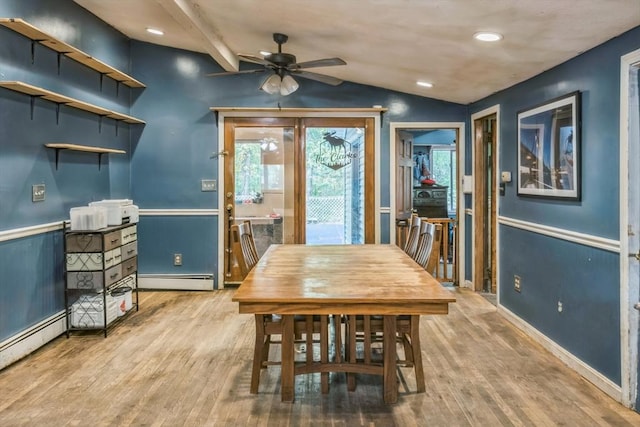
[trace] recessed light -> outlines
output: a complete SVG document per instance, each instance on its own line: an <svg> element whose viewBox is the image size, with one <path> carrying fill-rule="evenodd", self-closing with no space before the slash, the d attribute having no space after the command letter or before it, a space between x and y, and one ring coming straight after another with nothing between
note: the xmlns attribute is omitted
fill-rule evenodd
<svg viewBox="0 0 640 427"><path fill-rule="evenodd" d="M161 30L153 28L146 28L146 31L152 34L156 35L160 35L160 36L164 35L164 32Z"/></svg>
<svg viewBox="0 0 640 427"><path fill-rule="evenodd" d="M430 88L433 87L433 84L428 82L422 81L417 81L417 85L424 87Z"/></svg>
<svg viewBox="0 0 640 427"><path fill-rule="evenodd" d="M493 32L476 32L473 37L477 40L487 42L493 42L501 40L503 37L501 34Z"/></svg>

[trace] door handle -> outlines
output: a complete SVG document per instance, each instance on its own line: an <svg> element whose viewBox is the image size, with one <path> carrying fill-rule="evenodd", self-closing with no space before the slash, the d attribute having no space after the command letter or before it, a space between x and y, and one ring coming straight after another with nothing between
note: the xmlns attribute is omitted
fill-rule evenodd
<svg viewBox="0 0 640 427"><path fill-rule="evenodd" d="M640 261L640 252L636 253L633 253L629 254L629 257L632 257L639 261Z"/></svg>
<svg viewBox="0 0 640 427"><path fill-rule="evenodd" d="M640 302L638 302L634 304L634 308L637 310L640 310Z"/></svg>

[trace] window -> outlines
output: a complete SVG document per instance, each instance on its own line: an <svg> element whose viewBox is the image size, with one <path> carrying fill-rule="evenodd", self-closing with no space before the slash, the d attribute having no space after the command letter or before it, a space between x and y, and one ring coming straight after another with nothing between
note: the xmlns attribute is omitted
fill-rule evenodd
<svg viewBox="0 0 640 427"><path fill-rule="evenodd" d="M431 151L431 162L430 162L432 178L440 185L447 186L447 195L448 211L455 214L456 210L456 151L455 146L437 146L433 145Z"/></svg>

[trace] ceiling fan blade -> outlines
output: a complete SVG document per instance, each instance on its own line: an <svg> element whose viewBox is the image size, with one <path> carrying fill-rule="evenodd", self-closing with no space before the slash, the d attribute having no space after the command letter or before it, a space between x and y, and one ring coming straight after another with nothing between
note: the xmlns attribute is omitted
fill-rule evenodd
<svg viewBox="0 0 640 427"><path fill-rule="evenodd" d="M316 81L334 86L340 85L343 81L340 79L334 77L305 71L297 70L290 70L291 74L300 77Z"/></svg>
<svg viewBox="0 0 640 427"><path fill-rule="evenodd" d="M231 71L215 73L206 74L205 76L208 77L215 77L228 75L247 74L256 73L260 73L265 71L265 69L252 69L248 70L236 71Z"/></svg>
<svg viewBox="0 0 640 427"><path fill-rule="evenodd" d="M293 67L300 69L305 68L323 67L328 66L346 65L346 62L340 58L328 58L309 61L304 62L296 64Z"/></svg>
<svg viewBox="0 0 640 427"><path fill-rule="evenodd" d="M238 56L242 61L254 63L266 66L274 66L276 65L272 62L264 58L252 55L242 54L238 54Z"/></svg>

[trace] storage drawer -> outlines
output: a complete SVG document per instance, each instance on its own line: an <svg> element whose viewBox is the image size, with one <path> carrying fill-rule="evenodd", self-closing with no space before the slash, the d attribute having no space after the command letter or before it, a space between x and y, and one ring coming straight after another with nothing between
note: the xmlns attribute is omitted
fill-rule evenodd
<svg viewBox="0 0 640 427"><path fill-rule="evenodd" d="M121 247L116 248L109 251L105 252L104 257L104 268L106 269L111 267L121 262L122 261L121 252Z"/></svg>
<svg viewBox="0 0 640 427"><path fill-rule="evenodd" d="M107 251L113 249L122 245L122 235L121 230L117 230L104 235L105 242L104 240L104 250Z"/></svg>
<svg viewBox="0 0 640 427"><path fill-rule="evenodd" d="M121 230L121 242L123 245L137 240L137 225L132 225L134 226L127 227Z"/></svg>
<svg viewBox="0 0 640 427"><path fill-rule="evenodd" d="M133 242L127 244L121 247L122 261L129 259L137 255L137 241L133 241Z"/></svg>
<svg viewBox="0 0 640 427"><path fill-rule="evenodd" d="M81 234L68 234L66 237L66 252L102 252L102 234L98 233L83 233Z"/></svg>
<svg viewBox="0 0 640 427"><path fill-rule="evenodd" d="M69 253L66 258L67 271L88 271L103 270L103 253Z"/></svg>
<svg viewBox="0 0 640 427"><path fill-rule="evenodd" d="M72 289L102 289L103 283L103 271L76 271L74 272L67 272L67 288Z"/></svg>
<svg viewBox="0 0 640 427"><path fill-rule="evenodd" d="M105 278L105 286L108 287L114 283L122 279L123 275L122 272L122 264L118 264L108 269L104 272Z"/></svg>
<svg viewBox="0 0 640 427"><path fill-rule="evenodd" d="M121 263L122 269L122 276L127 276L137 271L137 257L133 257Z"/></svg>

